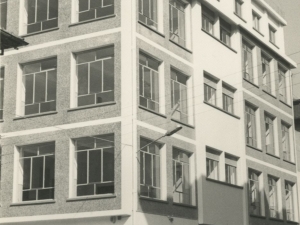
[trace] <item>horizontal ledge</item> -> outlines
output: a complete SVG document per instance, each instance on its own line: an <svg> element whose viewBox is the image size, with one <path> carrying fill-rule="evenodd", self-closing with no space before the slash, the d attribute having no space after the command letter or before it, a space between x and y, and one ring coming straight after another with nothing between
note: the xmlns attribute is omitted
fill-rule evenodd
<svg viewBox="0 0 300 225"><path fill-rule="evenodd" d="M262 36L264 37L264 36L260 31L253 27L253 31L254 30Z"/></svg>
<svg viewBox="0 0 300 225"><path fill-rule="evenodd" d="M151 27L144 23L140 21L138 21L138 23L147 28L159 35L164 38L165 38L165 35L162 33Z"/></svg>
<svg viewBox="0 0 300 225"><path fill-rule="evenodd" d="M295 221L291 221L287 220L286 222L289 224L299 224L299 222Z"/></svg>
<svg viewBox="0 0 300 225"><path fill-rule="evenodd" d="M211 34L207 32L207 31L202 28L201 29L202 31L213 38L220 43L235 53L237 53L237 51L232 48L224 43L220 40Z"/></svg>
<svg viewBox="0 0 300 225"><path fill-rule="evenodd" d="M239 189L245 189L243 188L245 187L236 185L232 184L229 184L229 183L217 180L206 177L206 180L209 181L217 183L228 186Z"/></svg>
<svg viewBox="0 0 300 225"><path fill-rule="evenodd" d="M169 39L169 41L177 46L190 53L191 55L192 53L192 51L175 42L173 40Z"/></svg>
<svg viewBox="0 0 300 225"><path fill-rule="evenodd" d="M292 106L285 102L281 100L278 100L285 105L290 108L292 108Z"/></svg>
<svg viewBox="0 0 300 225"><path fill-rule="evenodd" d="M248 22L239 15L235 12L234 11L234 15L235 15L244 22L246 23Z"/></svg>
<svg viewBox="0 0 300 225"><path fill-rule="evenodd" d="M224 112L224 113L233 117L237 119L239 119L241 118L237 116L226 111L219 107L209 103L205 101L203 101L204 103L214 108L219 110L220 111Z"/></svg>
<svg viewBox="0 0 300 225"><path fill-rule="evenodd" d="M11 207L16 206L20 206L33 205L48 204L52 204L57 202L54 200L38 200L36 201L32 201L24 202L14 203L10 204Z"/></svg>
<svg viewBox="0 0 300 225"><path fill-rule="evenodd" d="M276 45L276 44L271 41L269 41L270 43L278 49L280 49L279 46Z"/></svg>
<svg viewBox="0 0 300 225"><path fill-rule="evenodd" d="M59 27L54 27L56 28L53 28L45 30L40 31L27 34L21 35L20 37L22 38L31 36L35 35L49 32L57 30L59 30Z"/></svg>
<svg viewBox="0 0 300 225"><path fill-rule="evenodd" d="M194 205L192 205L181 203L173 202L173 205L178 206L190 208L197 209L198 207Z"/></svg>
<svg viewBox="0 0 300 225"><path fill-rule="evenodd" d="M17 117L13 118L14 121L19 120L30 118L38 117L43 116L51 115L59 113L56 111L50 111L52 112L47 112L38 114L34 114L25 116Z"/></svg>
<svg viewBox="0 0 300 225"><path fill-rule="evenodd" d="M275 99L276 99L278 98L271 93L263 89L263 93L264 92Z"/></svg>
<svg viewBox="0 0 300 225"><path fill-rule="evenodd" d="M266 152L266 154L270 156L275 158L280 159L280 157L270 153Z"/></svg>
<svg viewBox="0 0 300 225"><path fill-rule="evenodd" d="M293 162L285 159L283 159L283 161L293 165L295 165L297 164Z"/></svg>
<svg viewBox="0 0 300 225"><path fill-rule="evenodd" d="M259 88L259 86L251 81L245 78L243 78L243 80L256 87L257 88Z"/></svg>
<svg viewBox="0 0 300 225"><path fill-rule="evenodd" d="M104 103L90 105L82 106L74 108L71 108L66 111L69 112L81 110L92 108L101 107L103 106L114 105L117 103L115 102L108 102Z"/></svg>
<svg viewBox="0 0 300 225"><path fill-rule="evenodd" d="M167 116L158 112L152 110L147 108L140 105L139 104L139 108L143 109L147 111L155 114L164 118L167 118Z"/></svg>
<svg viewBox="0 0 300 225"><path fill-rule="evenodd" d="M105 194L107 195L91 196L79 197L69 198L65 201L67 202L82 201L89 200L105 199L110 198L114 198L118 197L114 194Z"/></svg>
<svg viewBox="0 0 300 225"><path fill-rule="evenodd" d="M261 218L262 219L266 219L266 216L259 215L249 214L250 217Z"/></svg>
<svg viewBox="0 0 300 225"><path fill-rule="evenodd" d="M106 16L93 19L89 20L82 21L70 24L69 27L75 26L83 24L92 22L106 19L116 17L116 14L114 14Z"/></svg>
<svg viewBox="0 0 300 225"><path fill-rule="evenodd" d="M141 200L144 200L156 202L167 204L168 204L168 201L159 199L150 198L142 196L139 196L140 201Z"/></svg>
<svg viewBox="0 0 300 225"><path fill-rule="evenodd" d="M283 222L284 220L279 218L269 217L269 220L278 221Z"/></svg>
<svg viewBox="0 0 300 225"><path fill-rule="evenodd" d="M260 152L264 152L262 150L253 146L246 144L246 146L252 149L256 150Z"/></svg>
<svg viewBox="0 0 300 225"><path fill-rule="evenodd" d="M190 128L195 129L195 126L188 124L176 119L172 118L171 119L172 121L180 124L186 126Z"/></svg>

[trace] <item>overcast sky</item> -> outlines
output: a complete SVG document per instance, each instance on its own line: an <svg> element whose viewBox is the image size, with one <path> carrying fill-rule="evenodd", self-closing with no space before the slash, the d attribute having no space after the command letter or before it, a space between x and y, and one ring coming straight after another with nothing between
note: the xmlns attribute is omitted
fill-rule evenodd
<svg viewBox="0 0 300 225"><path fill-rule="evenodd" d="M300 0L264 0L268 3L277 11L281 11L284 15L283 16L287 22L287 26L284 28L285 38L285 42L286 54L290 56L298 64L298 68L294 69L293 72L294 76L293 77L293 82L294 98L300 99Z"/></svg>

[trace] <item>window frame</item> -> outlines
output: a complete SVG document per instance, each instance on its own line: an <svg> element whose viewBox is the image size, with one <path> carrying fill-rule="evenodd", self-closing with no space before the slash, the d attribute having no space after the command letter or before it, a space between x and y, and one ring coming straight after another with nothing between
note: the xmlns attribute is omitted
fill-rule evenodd
<svg viewBox="0 0 300 225"><path fill-rule="evenodd" d="M0 25L1 29L2 29L6 30L7 28L7 7L8 1L6 0L1 0L0 3L0 8L1 12L0 10L1 20L0 18L1 23ZM3 9L3 13L2 11ZM5 20L2 20L3 19Z"/></svg>
<svg viewBox="0 0 300 225"><path fill-rule="evenodd" d="M252 46L244 41L243 40L242 47L243 49L242 54L243 60L242 58L243 64L243 78L251 82L252 83L254 83L254 79L253 62L254 62L253 57L253 46ZM248 63L250 62L249 59L251 60L251 65ZM246 65L246 61L247 63L249 65ZM247 58L247 59L245 58L246 56ZM244 53L246 52L247 54Z"/></svg>
<svg viewBox="0 0 300 225"><path fill-rule="evenodd" d="M261 216L262 214L262 202L263 200L261 194L260 185L260 176L262 176L262 173L260 172L249 168L248 170L249 194L249 203L250 207L249 206L250 214L252 215L256 215ZM252 194L253 193L251 182L253 182L255 188L254 199ZM251 207L253 204L255 208L257 208L259 209L255 212L253 209L252 211ZM255 177L250 176L255 173ZM257 179L254 178L258 177L257 178Z"/></svg>
<svg viewBox="0 0 300 225"><path fill-rule="evenodd" d="M256 148L258 145L257 133L256 115L256 110L258 109L248 103L246 101L245 106L245 118L246 136L246 144L248 145ZM251 122L251 134L249 133L249 129L250 127L246 124L250 124L248 123ZM250 121L248 121L248 119L247 115L251 116L250 117ZM248 140L250 137L252 141L248 141ZM248 109L250 110L247 110Z"/></svg>
<svg viewBox="0 0 300 225"><path fill-rule="evenodd" d="M277 30L272 26L269 24L269 41L274 44L276 44L276 34Z"/></svg>
<svg viewBox="0 0 300 225"><path fill-rule="evenodd" d="M203 5L201 6L202 10L202 29L211 34L212 35L214 35L214 31L215 17L215 13L205 6Z"/></svg>
<svg viewBox="0 0 300 225"><path fill-rule="evenodd" d="M286 79L286 75L288 71L288 70L284 68L280 65L278 65L278 89L279 99L284 102L287 103L287 98L288 92Z"/></svg>
<svg viewBox="0 0 300 225"><path fill-rule="evenodd" d="M272 86L271 69L271 65L270 67L271 61L272 59L268 57L264 54L262 52L261 57L261 62L262 66L261 68L262 72L262 76L263 84L262 82L263 88L263 89L269 93L273 92L272 91Z"/></svg>
<svg viewBox="0 0 300 225"><path fill-rule="evenodd" d="M244 2L241 0L235 0L235 13L240 17L242 17L242 6Z"/></svg>
<svg viewBox="0 0 300 225"><path fill-rule="evenodd" d="M279 178L269 175L268 176L268 185L269 193L268 191L269 207L269 212L270 218L280 218L279 203L279 196L278 187ZM271 197L272 197L274 202L274 206L271 206ZM274 215L275 212L275 217Z"/></svg>
<svg viewBox="0 0 300 225"><path fill-rule="evenodd" d="M220 21L220 41L226 45L230 47L231 47L231 42L232 28L231 24L230 24L226 21L220 17L219 19ZM230 30L229 28L230 25ZM225 41L224 39L225 36ZM227 26L229 27L226 27Z"/></svg>
<svg viewBox="0 0 300 225"><path fill-rule="evenodd" d="M139 0L138 4L139 4L138 12L139 16L139 21L156 30L158 30L158 4L157 0ZM149 2L149 16L148 18L145 14L144 16L144 2L147 1ZM141 16L141 15L145 17L146 22L142 21ZM148 24L147 20L150 20L152 24ZM153 7L152 10L154 11L151 11L151 6ZM142 11L142 12L140 11L141 9ZM142 7L141 5L142 2ZM151 18L152 17L154 18Z"/></svg>
<svg viewBox="0 0 300 225"><path fill-rule="evenodd" d="M291 148L292 144L290 140L290 133L291 125L286 124L285 122L281 122L281 135L282 141L281 139L282 148L283 158L284 160L292 162L293 157L292 154L293 154Z"/></svg>
<svg viewBox="0 0 300 225"><path fill-rule="evenodd" d="M224 82L222 82L222 96L223 110L231 114L233 114L235 113L234 106L234 96L236 89L232 87Z"/></svg>
<svg viewBox="0 0 300 225"><path fill-rule="evenodd" d="M286 217L287 221L296 221L296 211L294 206L295 202L295 198L294 189L293 191L295 183L289 182L290 181L285 181L285 199L286 213ZM289 196L289 200L288 198Z"/></svg>
<svg viewBox="0 0 300 225"><path fill-rule="evenodd" d="M257 13L254 11L252 11L252 16L253 28L258 31L260 32L260 22L261 16Z"/></svg>
<svg viewBox="0 0 300 225"><path fill-rule="evenodd" d="M264 114L265 132L265 144L266 152L270 154L274 155L276 154L275 141L275 124L274 126L275 119L274 117L267 113ZM267 142L268 142L267 140L268 138L266 137L269 135L270 140L269 140L271 147L268 147ZM271 132L271 134L269 130L269 132L267 136L267 129L266 128L268 124L269 129Z"/></svg>

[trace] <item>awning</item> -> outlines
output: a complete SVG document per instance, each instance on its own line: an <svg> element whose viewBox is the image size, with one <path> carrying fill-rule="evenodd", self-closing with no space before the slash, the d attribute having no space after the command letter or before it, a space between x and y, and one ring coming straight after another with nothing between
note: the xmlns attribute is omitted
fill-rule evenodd
<svg viewBox="0 0 300 225"><path fill-rule="evenodd" d="M6 31L2 29L0 29L0 34L1 34L0 38L0 42L1 54L2 56L4 54L4 50L6 49L13 48L17 49L18 47L28 45L27 41L26 43L22 38L19 38L19 37L9 33Z"/></svg>

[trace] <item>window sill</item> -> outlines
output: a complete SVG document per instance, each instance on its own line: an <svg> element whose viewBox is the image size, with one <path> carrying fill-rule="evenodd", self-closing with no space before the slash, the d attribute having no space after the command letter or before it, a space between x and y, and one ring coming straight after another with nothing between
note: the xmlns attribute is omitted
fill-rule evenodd
<svg viewBox="0 0 300 225"><path fill-rule="evenodd" d="M16 206L20 206L33 205L48 204L52 204L57 202L54 200L38 200L36 201L30 201L24 202L14 203L10 204L11 207Z"/></svg>
<svg viewBox="0 0 300 225"><path fill-rule="evenodd" d="M266 219L266 216L259 215L249 214L250 217L261 218L262 219Z"/></svg>
<svg viewBox="0 0 300 225"><path fill-rule="evenodd" d="M139 108L143 109L147 111L155 114L164 118L167 118L167 116L158 112L152 110L144 107L140 105L139 104Z"/></svg>
<svg viewBox="0 0 300 225"><path fill-rule="evenodd" d="M171 118L171 120L182 125L186 126L190 128L195 129L195 126L188 124L176 119Z"/></svg>
<svg viewBox="0 0 300 225"><path fill-rule="evenodd" d="M266 154L270 156L275 158L280 159L280 157L270 153L266 152Z"/></svg>
<svg viewBox="0 0 300 225"><path fill-rule="evenodd" d="M40 31L27 34L21 35L20 37L22 38L31 36L35 35L49 32L57 30L59 30L59 27L54 27L56 28L53 28L45 30Z"/></svg>
<svg viewBox="0 0 300 225"><path fill-rule="evenodd" d="M115 102L107 102L105 103L96 104L90 105L82 106L74 108L68 109L67 112L69 112L81 110L92 108L100 107L104 106L113 105L117 103Z"/></svg>
<svg viewBox="0 0 300 225"><path fill-rule="evenodd" d="M75 26L83 24L92 22L106 19L116 17L116 14L111 14L113 15L104 16L106 17L101 17L89 20L82 21L73 23L68 26L70 27Z"/></svg>
<svg viewBox="0 0 300 225"><path fill-rule="evenodd" d="M258 88L260 87L256 84L252 82L245 78L243 78L243 80L256 87L257 88Z"/></svg>
<svg viewBox="0 0 300 225"><path fill-rule="evenodd" d="M157 202L161 203L168 204L168 201L159 199L152 198L141 196L139 196L139 199L151 201Z"/></svg>
<svg viewBox="0 0 300 225"><path fill-rule="evenodd" d="M192 54L192 51L184 47L170 39L169 40L169 41L179 47L188 52Z"/></svg>
<svg viewBox="0 0 300 225"><path fill-rule="evenodd" d="M226 47L235 53L237 53L237 51L236 51L229 46L224 43L220 40L211 34L206 31L202 28L201 29L202 31L213 38Z"/></svg>
<svg viewBox="0 0 300 225"><path fill-rule="evenodd" d="M283 160L283 161L293 165L296 165L294 162L284 159Z"/></svg>
<svg viewBox="0 0 300 225"><path fill-rule="evenodd" d="M41 113L37 114L33 114L25 116L17 117L13 118L14 121L19 120L30 118L38 117L43 116L51 115L59 113L56 111L52 111L50 112Z"/></svg>
<svg viewBox="0 0 300 225"><path fill-rule="evenodd" d="M68 202L80 201L91 200L101 199L112 198L116 198L116 195L114 194L102 194L104 195L92 196L77 197L71 198L69 198L65 201Z"/></svg>
<svg viewBox="0 0 300 225"><path fill-rule="evenodd" d="M276 99L278 98L271 93L263 89L263 93L264 92L275 99Z"/></svg>
<svg viewBox="0 0 300 225"><path fill-rule="evenodd" d="M232 187L240 189L242 189L245 187L236 185L221 181L213 179L206 177L206 180L209 181L221 184Z"/></svg>
<svg viewBox="0 0 300 225"><path fill-rule="evenodd" d="M291 221L287 220L286 222L290 224L299 224L299 223L295 221Z"/></svg>
<svg viewBox="0 0 300 225"><path fill-rule="evenodd" d="M283 222L283 219L271 217L269 217L270 220Z"/></svg>
<svg viewBox="0 0 300 225"><path fill-rule="evenodd" d="M254 30L258 33L263 37L264 37L264 36L260 31L253 27L253 31Z"/></svg>
<svg viewBox="0 0 300 225"><path fill-rule="evenodd" d="M185 207L190 208L197 209L198 207L194 205L187 204L181 203L173 202L173 205Z"/></svg>
<svg viewBox="0 0 300 225"><path fill-rule="evenodd" d="M247 147L251 148L260 152L262 152L262 150L250 145L246 144Z"/></svg>
<svg viewBox="0 0 300 225"><path fill-rule="evenodd" d="M269 41L270 43L278 49L280 49L276 44L271 41Z"/></svg>
<svg viewBox="0 0 300 225"><path fill-rule="evenodd" d="M1 118L0 123L3 123L5 121L2 119Z"/></svg>
<svg viewBox="0 0 300 225"><path fill-rule="evenodd" d="M239 15L235 12L234 11L234 15L235 15L239 18L244 22L247 23L247 21L245 20Z"/></svg>
<svg viewBox="0 0 300 225"><path fill-rule="evenodd" d="M285 102L281 100L278 100L285 105L290 108L292 108L292 106Z"/></svg>
<svg viewBox="0 0 300 225"><path fill-rule="evenodd" d="M165 35L157 30L153 28L152 28L146 24L140 21L138 21L138 23L147 28L159 35L164 38L165 38Z"/></svg>
<svg viewBox="0 0 300 225"><path fill-rule="evenodd" d="M237 119L239 119L241 118L237 116L226 111L219 107L209 103L205 101L204 102L204 103L210 106L223 112Z"/></svg>

